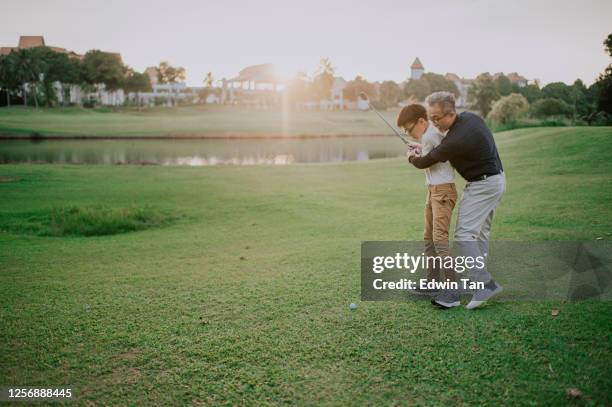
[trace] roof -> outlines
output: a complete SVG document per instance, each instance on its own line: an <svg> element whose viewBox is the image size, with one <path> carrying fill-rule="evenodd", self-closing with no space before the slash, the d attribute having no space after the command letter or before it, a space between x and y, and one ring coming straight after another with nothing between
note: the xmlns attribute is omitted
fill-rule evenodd
<svg viewBox="0 0 612 407"><path fill-rule="evenodd" d="M527 79L516 72L511 72L513 73L509 73L507 76L511 82L527 81Z"/></svg>
<svg viewBox="0 0 612 407"><path fill-rule="evenodd" d="M447 73L446 72L445 79L453 81L460 81L460 78L457 74L453 73Z"/></svg>
<svg viewBox="0 0 612 407"><path fill-rule="evenodd" d="M18 47L21 48L31 48L45 46L44 36L20 36Z"/></svg>
<svg viewBox="0 0 612 407"><path fill-rule="evenodd" d="M270 64L261 64L249 66L241 70L238 76L234 78L230 79L230 81L245 81L266 82L270 82L274 83L278 82L278 76L275 69L274 65Z"/></svg>
<svg viewBox="0 0 612 407"><path fill-rule="evenodd" d="M0 47L0 55L6 55L15 50L32 48L41 47L47 47L56 52L67 54L69 57L81 59L84 56L72 51L70 51L65 48L46 45L43 36L20 36L19 41L17 47Z"/></svg>
<svg viewBox="0 0 612 407"><path fill-rule="evenodd" d="M413 69L424 69L424 68L421 62L418 57L417 57L412 64L410 68Z"/></svg>

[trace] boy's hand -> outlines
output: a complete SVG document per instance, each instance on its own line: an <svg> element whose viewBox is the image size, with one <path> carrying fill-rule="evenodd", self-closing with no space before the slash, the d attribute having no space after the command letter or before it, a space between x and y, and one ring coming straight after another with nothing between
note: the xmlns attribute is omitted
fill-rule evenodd
<svg viewBox="0 0 612 407"><path fill-rule="evenodd" d="M420 155L420 151L416 151L418 150L415 148L409 147L407 151L406 156L408 160L412 157L415 157Z"/></svg>
<svg viewBox="0 0 612 407"><path fill-rule="evenodd" d="M408 141L408 147L411 148L415 148L419 150L421 150L423 146L419 143L411 141Z"/></svg>

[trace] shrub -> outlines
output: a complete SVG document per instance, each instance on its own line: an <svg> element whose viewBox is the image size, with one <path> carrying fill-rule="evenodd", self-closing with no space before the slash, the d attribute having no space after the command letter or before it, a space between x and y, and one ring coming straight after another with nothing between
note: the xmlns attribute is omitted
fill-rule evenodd
<svg viewBox="0 0 612 407"><path fill-rule="evenodd" d="M553 98L548 98L544 99L541 99L535 102L531 107L531 115L538 118L543 118L547 117L554 116L570 117L573 113L573 109L570 105L563 101L559 99Z"/></svg>
<svg viewBox="0 0 612 407"><path fill-rule="evenodd" d="M529 109L529 104L526 98L519 94L514 93L501 98L493 103L491 111L488 115L487 118L495 122L502 124L506 124L515 122L526 115Z"/></svg>
<svg viewBox="0 0 612 407"><path fill-rule="evenodd" d="M17 214L7 214L0 217L0 229L9 232L31 234L42 236L99 236L116 234L147 229L154 227L161 227L176 221L179 217L147 207L113 208L97 205L95 206L69 206L57 207L42 211Z"/></svg>
<svg viewBox="0 0 612 407"><path fill-rule="evenodd" d="M597 126L608 126L612 125L612 115L602 111L600 112L599 112L595 115L591 124Z"/></svg>

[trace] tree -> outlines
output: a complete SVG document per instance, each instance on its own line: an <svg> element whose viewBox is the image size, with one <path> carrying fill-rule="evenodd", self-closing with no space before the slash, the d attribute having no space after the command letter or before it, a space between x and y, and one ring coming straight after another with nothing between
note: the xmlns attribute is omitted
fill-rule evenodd
<svg viewBox="0 0 612 407"><path fill-rule="evenodd" d="M343 93L345 99L353 101L357 101L360 93L363 92L367 94L372 100L377 98L375 86L358 75L354 80L348 81Z"/></svg>
<svg viewBox="0 0 612 407"><path fill-rule="evenodd" d="M599 77L593 87L593 92L595 96L597 106L597 110L605 112L612 115L612 65L611 63Z"/></svg>
<svg viewBox="0 0 612 407"><path fill-rule="evenodd" d="M557 116L570 117L573 112L573 107L560 99L552 98L546 98L536 101L531 107L531 115L538 118L544 118L552 116Z"/></svg>
<svg viewBox="0 0 612 407"><path fill-rule="evenodd" d="M182 67L175 67L171 65L166 61L162 61L157 68L158 74L158 82L162 84L174 84L180 81L184 81L186 77L186 70Z"/></svg>
<svg viewBox="0 0 612 407"><path fill-rule="evenodd" d="M0 88L5 90L6 95L6 103L10 108L11 98L10 100L11 93L19 89L20 83L19 74L16 69L16 61L15 54L11 52L7 55L0 55Z"/></svg>
<svg viewBox="0 0 612 407"><path fill-rule="evenodd" d="M422 75L421 79L427 81L429 84L431 92L445 91L453 93L456 97L459 96L459 92L454 82L445 78L443 75L432 73L426 73Z"/></svg>
<svg viewBox="0 0 612 407"><path fill-rule="evenodd" d="M316 99L321 100L325 100L329 99L331 95L331 91L335 81L335 68L331 64L328 58L320 59L319 67L315 75L313 83L313 89Z"/></svg>
<svg viewBox="0 0 612 407"><path fill-rule="evenodd" d="M511 123L526 115L529 109L529 103L525 97L516 93L515 93L502 97L500 99L493 103L491 110L487 117L488 119L501 124Z"/></svg>
<svg viewBox="0 0 612 407"><path fill-rule="evenodd" d="M27 98L28 88L33 91L34 100L36 108L38 108L38 89L42 71L42 60L40 59L40 55L36 48L28 48L10 52L14 54L14 69L17 74L17 78L23 89L24 105L27 105Z"/></svg>
<svg viewBox="0 0 612 407"><path fill-rule="evenodd" d="M562 100L569 105L573 105L575 97L572 87L562 82L554 82L548 84L542 88L542 96L545 98L554 98Z"/></svg>
<svg viewBox="0 0 612 407"><path fill-rule="evenodd" d="M397 83L393 81L384 81L380 87L379 93L379 98L382 103L386 106L396 106L400 99L402 93L401 89Z"/></svg>
<svg viewBox="0 0 612 407"><path fill-rule="evenodd" d="M418 101L422 101L431 93L439 91L447 91L452 93L456 96L458 96L459 92L454 82L445 78L443 75L432 73L424 73L420 79L411 79L405 86L404 93L408 98L415 97Z"/></svg>
<svg viewBox="0 0 612 407"><path fill-rule="evenodd" d="M430 85L428 81L419 79L410 79L404 87L404 95L409 98L414 98L419 101L423 101L428 95L432 93Z"/></svg>
<svg viewBox="0 0 612 407"><path fill-rule="evenodd" d="M612 115L612 64L609 64L605 69L603 73L600 74L594 85L592 85L591 94L596 101L597 109L610 115ZM612 58L612 32L603 42L606 51Z"/></svg>
<svg viewBox="0 0 612 407"><path fill-rule="evenodd" d="M166 61L162 61L157 68L158 76L158 82L161 84L168 84L173 85L180 81L184 81L186 78L186 70L182 67L175 67L171 65ZM172 98L172 102L175 103L175 96L173 91L171 91Z"/></svg>
<svg viewBox="0 0 612 407"><path fill-rule="evenodd" d="M503 75L498 76L495 80L498 92L499 92L500 96L507 96L513 93L513 88L512 83L507 76Z"/></svg>
<svg viewBox="0 0 612 407"><path fill-rule="evenodd" d="M488 73L483 73L478 76L468 91L468 98L471 103L471 108L476 109L481 112L482 115L486 117L490 111L492 103L500 98L500 96L496 84Z"/></svg>
<svg viewBox="0 0 612 407"><path fill-rule="evenodd" d="M206 88L212 88L213 86L214 79L213 78L212 72L208 72L205 77L203 82L204 82L205 89Z"/></svg>
<svg viewBox="0 0 612 407"><path fill-rule="evenodd" d="M574 98L573 104L575 115L579 118L584 119L588 122L590 122L590 118L596 113L596 104L592 93L580 79L576 79L572 85L572 91Z"/></svg>
<svg viewBox="0 0 612 407"><path fill-rule="evenodd" d="M519 93L525 97L528 101L531 104L542 97L542 93L538 85L532 84L530 84L523 87L519 88Z"/></svg>
<svg viewBox="0 0 612 407"><path fill-rule="evenodd" d="M123 87L127 69L123 64L119 54L103 52L98 50L92 50L87 52L83 58L81 65L82 71L82 76L85 82L93 86L103 84L108 91L114 91Z"/></svg>
<svg viewBox="0 0 612 407"><path fill-rule="evenodd" d="M125 91L129 93L130 92L136 93L136 98L138 106L140 107L140 92L148 92L152 91L152 88L149 76L145 73L130 71L125 81Z"/></svg>
<svg viewBox="0 0 612 407"><path fill-rule="evenodd" d="M56 99L55 83L58 83L62 92L64 101L68 97L65 85L74 84L78 83L80 70L78 60L72 59L67 55L63 53L57 52L47 47L37 47L32 50L40 62L40 81L45 97L45 103L49 108Z"/></svg>

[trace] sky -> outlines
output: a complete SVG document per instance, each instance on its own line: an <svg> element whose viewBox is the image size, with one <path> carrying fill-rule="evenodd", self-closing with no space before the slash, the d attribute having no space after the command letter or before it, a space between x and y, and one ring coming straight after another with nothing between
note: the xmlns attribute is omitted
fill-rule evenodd
<svg viewBox="0 0 612 407"><path fill-rule="evenodd" d="M612 1L590 0L573 1L565 0L465 0L461 1L365 0L256 0L175 0L171 1L109 0L0 0L0 46L16 46L20 35L44 35L47 45L61 46L82 54L93 48L121 53L124 63L140 71L163 60L186 68L188 85L201 86L206 73L210 71L215 79L235 77L245 66L263 63L274 63L279 71L290 77L298 72L314 73L321 58L329 57L338 75L348 80L360 75L371 81L393 80L400 82L409 76L411 63L418 56L428 72L444 73L451 72L470 79L482 72L517 72L529 79L539 79L542 84L558 81L572 83L577 77L590 85L611 61L603 49L602 41L612 32Z"/></svg>

